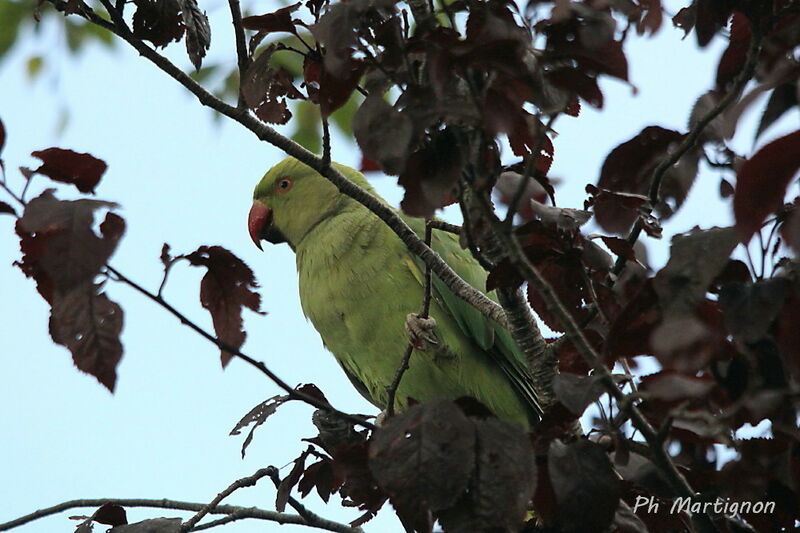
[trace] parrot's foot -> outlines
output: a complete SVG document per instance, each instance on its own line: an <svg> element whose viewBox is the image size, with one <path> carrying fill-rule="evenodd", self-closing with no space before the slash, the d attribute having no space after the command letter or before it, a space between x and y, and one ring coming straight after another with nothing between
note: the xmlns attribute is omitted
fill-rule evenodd
<svg viewBox="0 0 800 533"><path fill-rule="evenodd" d="M410 313L406 316L405 325L405 329L408 336L415 349L426 351L439 343L432 331L436 326L436 322L434 318L430 317L424 318L414 313Z"/></svg>
<svg viewBox="0 0 800 533"><path fill-rule="evenodd" d="M388 419L387 414L385 410L382 410L375 418L375 426L380 427L382 427L387 420Z"/></svg>

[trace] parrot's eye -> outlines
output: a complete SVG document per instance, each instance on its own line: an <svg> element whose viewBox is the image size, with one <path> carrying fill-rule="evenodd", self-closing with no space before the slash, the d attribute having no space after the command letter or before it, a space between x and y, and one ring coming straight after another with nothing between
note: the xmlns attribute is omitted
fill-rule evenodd
<svg viewBox="0 0 800 533"><path fill-rule="evenodd" d="M293 182L290 178L285 177L278 180L276 184L276 190L279 194L283 194L287 192L292 188Z"/></svg>

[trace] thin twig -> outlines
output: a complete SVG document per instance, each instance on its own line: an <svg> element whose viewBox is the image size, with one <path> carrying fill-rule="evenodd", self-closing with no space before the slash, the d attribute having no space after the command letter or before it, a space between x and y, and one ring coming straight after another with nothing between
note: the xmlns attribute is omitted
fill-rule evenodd
<svg viewBox="0 0 800 533"><path fill-rule="evenodd" d="M6 183L4 179L0 181L0 187L5 190L7 194L24 208L27 205L25 201L15 193L13 191Z"/></svg>
<svg viewBox="0 0 800 533"><path fill-rule="evenodd" d="M414 348L414 341L409 341L401 358L401 362L394 375L392 382L387 388L387 404L385 412L387 417L394 416L394 406L396 393L404 374L409 368L410 358ZM422 319L428 318L431 300L431 268L426 266L423 289L423 299L420 312L417 316ZM425 232L424 238L426 245L430 246L433 228L430 221L426 221Z"/></svg>
<svg viewBox="0 0 800 533"><path fill-rule="evenodd" d="M538 172L536 169L536 162L544 145L545 140L547 137L547 132L551 130L553 125L560 113L555 113L549 117L547 123L537 137L536 142L531 153L531 155L525 163L521 179L509 204L504 223L508 228L512 227L514 218L518 211L525 192L531 180L531 171Z"/></svg>
<svg viewBox="0 0 800 533"><path fill-rule="evenodd" d="M206 504L163 499L130 499L107 498L103 499L83 499L67 501L47 508L41 509L8 522L0 524L0 531L6 531L45 517L54 515L74 508L95 508L107 504L114 504L125 507L155 508L196 512L202 509ZM209 512L213 514L234 516L244 518L264 520L284 524L290 524L303 525L323 530L344 533L363 533L361 529L351 527L347 525L321 518L315 523L311 523L301 516L260 509L255 507L245 507L229 505L222 505Z"/></svg>
<svg viewBox="0 0 800 533"><path fill-rule="evenodd" d="M443 221L439 220L432 219L427 223L434 229L435 229L455 234L456 235L460 235L462 228L460 226Z"/></svg>
<svg viewBox="0 0 800 533"><path fill-rule="evenodd" d="M181 532L185 533L193 529L195 525L199 523L207 514L215 509L222 500L240 488L254 486L258 480L270 474L268 468L264 468L258 470L252 475L237 480L216 496L212 501L205 505L192 517L181 525Z"/></svg>
<svg viewBox="0 0 800 533"><path fill-rule="evenodd" d="M210 93L167 59L135 36L108 0L100 0L115 21L113 25L94 14L79 13L85 18L108 29L130 44L138 52L196 96L202 105L209 107L241 124L260 139L273 145L315 170L332 182L340 191L363 205L387 224L405 244L409 251L419 257L442 281L454 294L479 310L484 316L505 326L506 320L503 309L484 294L467 283L455 273L440 256L424 243L394 210L345 177L333 166L324 164L322 159L261 121L244 109L239 109L224 102ZM62 0L47 0L57 5Z"/></svg>
<svg viewBox="0 0 800 533"><path fill-rule="evenodd" d="M329 122L327 117L322 117L322 128L323 132L322 139L323 150L322 161L323 166L326 168L330 167L331 159L331 144Z"/></svg>
<svg viewBox="0 0 800 533"><path fill-rule="evenodd" d="M638 429L652 450L652 460L664 474L672 489L684 497L694 497L695 493L691 486L678 469L666 451L656 432L635 404L627 399L630 397L621 391L597 352L587 339L579 325L562 303L549 283L529 261L515 235L498 232L509 253L509 259L522 276L539 294L564 329L566 335L573 343L580 355L595 372L606 389L614 398L621 410L627 407L633 426ZM693 523L700 532L718 531L708 515L698 513L693 515Z"/></svg>
<svg viewBox="0 0 800 533"><path fill-rule="evenodd" d="M738 98L743 88L753 76L761 48L761 36L759 32L753 31L750 45L745 62L728 93L710 110L698 120L676 149L665 157L654 169L648 194L650 205L646 210L649 215L660 200L660 190L662 181L667 171L695 146L706 127ZM643 228L643 224L640 217L626 239L631 244L635 244ZM624 256L619 256L612 270L614 275L619 276L628 261Z"/></svg>
<svg viewBox="0 0 800 533"><path fill-rule="evenodd" d="M250 65L250 57L247 48L245 37L244 29L242 25L242 17L241 8L239 0L228 0L232 21L234 27L237 56L240 89L238 92L238 107L241 109L246 109L247 105L241 88L241 84Z"/></svg>
<svg viewBox="0 0 800 533"><path fill-rule="evenodd" d="M151 292L127 277L107 263L105 268L114 275L118 281L123 282L164 308L184 324L221 349L243 360L261 372L287 393L291 398L305 402L315 407L335 414L353 423L369 429L374 429L374 425L364 419L336 409L326 402L297 390L289 385L270 370L263 362L255 360L238 349L225 343L193 322L158 295Z"/></svg>
<svg viewBox="0 0 800 533"><path fill-rule="evenodd" d="M196 526L191 530L194 532L205 530L220 526L236 521L237 521L248 517L243 516L238 513L234 513L219 519L208 522Z"/></svg>
<svg viewBox="0 0 800 533"><path fill-rule="evenodd" d="M168 279L169 274L173 266L180 260L186 258L183 256L178 256L173 258L165 264L162 279L157 291L156 295L159 299L163 298L163 292L166 286Z"/></svg>

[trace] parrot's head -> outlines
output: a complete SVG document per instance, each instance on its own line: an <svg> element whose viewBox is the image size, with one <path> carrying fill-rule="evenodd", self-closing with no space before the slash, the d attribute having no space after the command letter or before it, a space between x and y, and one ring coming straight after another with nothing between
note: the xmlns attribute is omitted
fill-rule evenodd
<svg viewBox="0 0 800 533"><path fill-rule="evenodd" d="M268 171L254 189L253 202L248 219L248 230L255 244L261 249L261 239L275 244L286 242L294 249L307 234L322 221L341 211L351 199L341 194L333 184L314 170L292 157L287 157ZM340 172L363 187L371 189L361 174L351 168L332 163Z"/></svg>

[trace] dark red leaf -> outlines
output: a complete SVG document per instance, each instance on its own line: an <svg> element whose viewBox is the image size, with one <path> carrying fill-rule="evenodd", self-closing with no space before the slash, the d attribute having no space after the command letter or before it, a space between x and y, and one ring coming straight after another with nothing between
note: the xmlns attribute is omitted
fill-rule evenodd
<svg viewBox="0 0 800 533"><path fill-rule="evenodd" d="M576 415L581 416L587 407L601 397L606 391L605 387L597 375L584 376L566 373L563 372L555 375L553 382L553 390L559 401L573 413Z"/></svg>
<svg viewBox="0 0 800 533"><path fill-rule="evenodd" d="M535 200L540 203L547 203L548 197L552 203L554 196L554 190L553 185L548 177L537 171L530 176L520 199L518 213L521 218L527 221L534 218L534 213L531 207L530 201ZM517 193L523 177L519 172L524 171L525 165L524 163L510 166L498 176L495 186L495 191L499 194L501 203L509 205Z"/></svg>
<svg viewBox="0 0 800 533"><path fill-rule="evenodd" d="M772 124L777 120L787 111L799 105L798 98L798 85L796 81L781 84L773 90L762 115L756 134L756 139Z"/></svg>
<svg viewBox="0 0 800 533"><path fill-rule="evenodd" d="M1 201L0 202L0 214L5 213L13 215L11 216L16 216L16 212L14 208L9 204L5 202Z"/></svg>
<svg viewBox="0 0 800 533"><path fill-rule="evenodd" d="M387 103L380 94L375 93L366 98L353 117L352 127L353 133L365 158L379 163L381 169L388 174L395 175L401 173L405 166L414 132L412 120L405 114L397 110ZM392 142L385 142L390 138Z"/></svg>
<svg viewBox="0 0 800 533"><path fill-rule="evenodd" d="M563 67L546 72L546 78L555 86L575 93L592 106L598 109L602 109L603 105L603 95L597 83L597 78L578 69L569 68Z"/></svg>
<svg viewBox="0 0 800 533"><path fill-rule="evenodd" d="M408 158L403 172L398 179L398 183L406 190L401 205L402 211L411 216L424 217L432 216L435 210L450 204L456 200L455 187L461 174L464 162L462 153L456 138L450 129L435 133L432 139Z"/></svg>
<svg viewBox="0 0 800 533"><path fill-rule="evenodd" d="M348 79L351 75L353 59L352 52L357 43L358 36L357 29L365 12L376 7L388 7L392 5L384 0L379 0L375 2L357 1L335 3L330 6L316 24L310 27L313 37L324 47L324 67L332 77L339 79Z"/></svg>
<svg viewBox="0 0 800 533"><path fill-rule="evenodd" d="M255 430L265 422L272 415L276 412L279 407L291 399L290 395L276 395L258 404L240 419L229 434L232 435L239 435L242 429L253 423L249 432L242 445L241 452L243 459L245 456L246 450L252 441Z"/></svg>
<svg viewBox="0 0 800 533"><path fill-rule="evenodd" d="M643 377L640 383L640 390L653 398L668 402L682 401L688 399L705 397L714 388L714 381L708 376L699 376L688 375L669 370L665 370Z"/></svg>
<svg viewBox="0 0 800 533"><path fill-rule="evenodd" d="M800 168L800 129L783 137L779 138L764 146L755 154L741 165L737 173L737 180L733 205L736 222L742 241L746 243L760 227L762 222L767 215L775 211L782 205L788 184Z"/></svg>
<svg viewBox="0 0 800 533"><path fill-rule="evenodd" d="M730 24L730 34L729 43L727 48L720 59L716 76L716 89L719 91L725 91L733 80L741 70L745 62L751 39L750 23L745 16L740 12L734 12Z"/></svg>
<svg viewBox="0 0 800 533"><path fill-rule="evenodd" d="M734 188L729 181L723 178L720 181L719 191L722 198L728 198L734 195Z"/></svg>
<svg viewBox="0 0 800 533"><path fill-rule="evenodd" d="M673 25L677 28L684 30L684 37L688 35L692 30L694 28L696 16L696 4L694 3L691 5L680 9L672 19Z"/></svg>
<svg viewBox="0 0 800 533"><path fill-rule="evenodd" d="M720 28L725 27L733 9L734 2L730 0L697 0L694 6L695 10L694 24L697 36L698 44L702 47L707 45Z"/></svg>
<svg viewBox="0 0 800 533"><path fill-rule="evenodd" d="M643 195L648 194L653 170L660 159L673 144L681 140L683 135L676 131L649 125L633 138L619 145L610 152L603 164L597 186L610 191ZM598 224L607 231L620 234L628 232L638 216L638 212L623 208L618 202L619 198L609 198L598 199L595 209ZM676 192L671 195L681 201L688 191L688 186L671 188L683 190L683 195ZM689 186L695 175L691 174L689 182ZM670 187L665 181L662 187ZM605 200L615 200L610 203Z"/></svg>
<svg viewBox="0 0 800 533"><path fill-rule="evenodd" d="M663 19L662 7L661 0L640 0L640 4L644 14L637 24L637 33L641 35L648 31L652 34L655 34L661 27Z"/></svg>
<svg viewBox="0 0 800 533"><path fill-rule="evenodd" d="M362 154L361 162L359 166L359 171L363 173L368 172L374 172L381 171L381 167L374 161L368 158Z"/></svg>
<svg viewBox="0 0 800 533"><path fill-rule="evenodd" d="M343 480L334 478L331 461L327 459L323 459L309 466L305 471L302 478L298 484L298 489L301 495L305 497L315 487L320 498L327 503L332 493L340 487Z"/></svg>
<svg viewBox="0 0 800 533"><path fill-rule="evenodd" d="M317 386L312 383L309 383L298 386L296 390L308 396L315 398L320 401L328 403L328 401L324 394Z"/></svg>
<svg viewBox="0 0 800 533"><path fill-rule="evenodd" d="M200 297L202 306L210 312L217 337L223 343L235 349L240 348L244 342L246 335L242 328L242 308L246 307L259 314L261 297L254 289L258 288L253 272L244 262L229 251L219 246L201 246L194 252L186 256L192 265L207 267L207 272L201 280ZM234 354L221 349L222 366L226 366Z"/></svg>
<svg viewBox="0 0 800 533"><path fill-rule="evenodd" d="M106 218L108 224L100 237L93 231L94 213L97 209L117 207L114 203L92 200L62 201L57 199L49 189L29 202L22 216L17 223L17 232L21 239L23 258L18 265L28 277L34 277L41 295L52 304L55 292L65 293L77 286L92 282L116 248L119 237L124 229L124 223L121 218L110 212Z"/></svg>
<svg viewBox="0 0 800 533"><path fill-rule="evenodd" d="M116 368L122 356L122 347L119 338L123 322L123 313L121 308L100 291L100 286L90 282L85 282L64 292L54 292L49 328L52 339L70 350L75 364L78 369L93 376L110 391L114 391L116 379Z"/></svg>
<svg viewBox="0 0 800 533"><path fill-rule="evenodd" d="M604 449L599 445L584 439L580 439L567 445L558 440L552 442L549 449L547 462L550 479L556 498L557 510L557 520L563 531L604 531L612 521L619 502L621 490L620 481Z"/></svg>
<svg viewBox="0 0 800 533"><path fill-rule="evenodd" d="M560 372L565 373L581 375L586 375L590 370L590 368L585 360L580 354L572 341L567 339L559 343L557 352L558 366ZM586 338L590 343L598 352L602 352L603 338L598 332L593 329L585 329L583 333Z"/></svg>
<svg viewBox="0 0 800 533"><path fill-rule="evenodd" d="M16 227L23 255L22 261L17 264L27 276L35 279L40 294L51 304L50 333L54 341L68 348L78 369L94 376L113 393L116 380L116 367L122 355L122 346L119 339L123 317L122 309L109 299L94 281L103 266L113 253L124 230L124 220L110 211L100 226L100 236L93 231L95 209L115 207L113 203L91 200L61 201L53 197L52 190L48 190L29 202Z"/></svg>
<svg viewBox="0 0 800 533"><path fill-rule="evenodd" d="M346 103L358 85L365 67L363 62L359 60L351 59L335 74L327 68L327 64L323 66L319 82L319 91L318 96L321 113L323 117L327 117Z"/></svg>
<svg viewBox="0 0 800 533"><path fill-rule="evenodd" d="M86 193L93 192L107 167L105 162L87 153L77 153L71 150L66 150L58 148L49 148L44 150L32 152L31 155L41 160L43 164L34 172L45 175L56 181L75 185L79 191Z"/></svg>
<svg viewBox="0 0 800 533"><path fill-rule="evenodd" d="M716 277L728 264L730 254L739 243L734 228L722 228L714 227L704 230L696 228L685 234L676 234L672 239L669 262L655 275L653 286L658 294L660 303L665 312L669 314L691 314L708 291Z"/></svg>
<svg viewBox="0 0 800 533"><path fill-rule="evenodd" d="M107 503L100 507L92 516L93 521L115 527L121 525L128 524L125 509L119 505Z"/></svg>
<svg viewBox="0 0 800 533"><path fill-rule="evenodd" d="M278 487L276 498L276 509L279 513L284 511L288 502L292 488L298 483L305 469L305 461L313 448L309 447L299 457L295 459L293 467L289 474L281 481Z"/></svg>
<svg viewBox="0 0 800 533"><path fill-rule="evenodd" d="M242 20L242 26L246 29L253 30L257 30L266 34L274 32L286 32L296 34L295 24L294 24L291 14L301 6L300 2L281 8L271 13L260 15L244 17Z"/></svg>
<svg viewBox="0 0 800 533"><path fill-rule="evenodd" d="M648 199L644 195L621 192L614 192L604 188L598 188L588 184L586 189L592 196L586 203L586 207L593 206L597 223L605 230L613 233L622 234L628 233L636 220L642 213L642 207L648 204Z"/></svg>
<svg viewBox="0 0 800 533"><path fill-rule="evenodd" d="M293 86L291 74L282 67L277 69L270 66L271 57L276 48L275 45L269 45L250 66L244 76L241 88L242 94L249 108L253 110L260 119L266 122L277 124L286 124L292 115L288 108L285 98L303 98L302 94Z"/></svg>
<svg viewBox="0 0 800 533"><path fill-rule="evenodd" d="M628 261L637 261L633 246L625 239L615 237L601 236L601 240L616 256L625 258Z"/></svg>
<svg viewBox="0 0 800 533"><path fill-rule="evenodd" d="M455 506L439 513L438 517L445 531L483 531L519 531L536 485L537 473L532 446L528 437L517 426L497 419L475 420L476 437L474 444L476 453L473 476L468 491Z"/></svg>
<svg viewBox="0 0 800 533"><path fill-rule="evenodd" d="M186 47L190 60L197 70L201 69L203 57L204 58L210 46L210 41L211 31L207 15L200 10L196 0L180 0L183 24L186 29L185 42Z"/></svg>
<svg viewBox="0 0 800 533"><path fill-rule="evenodd" d="M582 323L588 314L588 304L591 299L584 277L584 266L576 253L569 254L540 262L536 266L542 276L549 282L562 304L578 323ZM547 326L554 331L563 332L565 327L551 310L546 301L538 291L529 284L527 290L528 301Z"/></svg>
<svg viewBox="0 0 800 533"><path fill-rule="evenodd" d="M616 358L631 357L653 353L650 341L651 335L662 319L662 311L658 301L658 297L649 279L642 287L633 299L626 305L613 323L607 337L607 353Z"/></svg>
<svg viewBox="0 0 800 533"><path fill-rule="evenodd" d="M134 0L137 7L133 17L133 23L132 27L134 36L151 42L155 47L164 47L172 41L179 41L184 34L185 28L181 14L181 6L178 0Z"/></svg>
<svg viewBox="0 0 800 533"><path fill-rule="evenodd" d="M381 487L390 495L393 505L403 508L415 508L424 507L434 511L448 508L457 502L467 488L475 463L475 429L473 423L450 401L438 400L433 402L412 407L404 413L390 419L374 433L369 452L370 469Z"/></svg>
<svg viewBox="0 0 800 533"><path fill-rule="evenodd" d="M755 344L767 335L771 328L774 321L779 317L783 310L785 301L790 291L790 284L785 278L772 278L753 283L730 283L721 287L719 294L719 304L724 316L724 321L727 329L736 341L748 344Z"/></svg>

